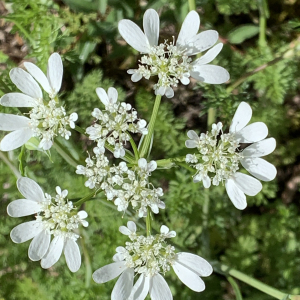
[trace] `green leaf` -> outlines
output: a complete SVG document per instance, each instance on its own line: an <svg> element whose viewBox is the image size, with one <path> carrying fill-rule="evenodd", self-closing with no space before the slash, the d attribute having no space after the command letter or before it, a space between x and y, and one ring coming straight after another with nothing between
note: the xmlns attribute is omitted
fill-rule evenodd
<svg viewBox="0 0 300 300"><path fill-rule="evenodd" d="M228 34L228 40L233 44L239 44L248 39L258 34L259 30L259 27L255 25L249 24L245 24L247 25L244 25L237 27Z"/></svg>

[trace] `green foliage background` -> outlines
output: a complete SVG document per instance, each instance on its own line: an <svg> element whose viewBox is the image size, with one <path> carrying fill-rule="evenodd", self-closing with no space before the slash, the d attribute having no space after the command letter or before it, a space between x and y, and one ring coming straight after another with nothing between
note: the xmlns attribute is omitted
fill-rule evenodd
<svg viewBox="0 0 300 300"><path fill-rule="evenodd" d="M201 184L192 184L191 172L179 166L168 170L159 170L153 173L153 180L164 188L166 208L153 222L154 229L158 231L161 224L165 224L178 233L174 243L180 248L198 254L212 262L220 262L256 278L286 293L300 294L299 216L300 112L299 64L300 50L300 2L292 0L242 0L198 0L196 6L201 18L201 30L216 29L225 47L214 62L226 68L232 77L228 84L214 86L192 82L188 87L180 86L171 100L164 98L158 115L151 159L160 159L185 155L188 151L184 146L187 130L194 129L199 133L207 131L207 111L214 107L216 114L215 120L219 120L228 126L235 110L241 101L247 101L253 108L253 121L264 121L269 129L269 135L277 139L277 150L266 159L277 166L278 176L273 182L263 184L263 191L254 197L247 197L248 207L244 212L234 208L222 186L204 190ZM55 51L61 53L64 64L64 77L60 97L69 112L77 111L79 115L78 125L85 128L94 121L90 114L94 107L101 107L94 88L114 86L119 90L119 100L132 103L142 118L149 120L154 102L151 82L143 80L133 85L126 70L135 66L139 57L119 36L117 26L119 19L128 18L141 25L144 11L149 8L157 9L161 17L161 39L176 35L189 9L188 1L179 0L122 1L112 0L15 0L4 3L2 21L13 25L10 35L19 35L27 49L20 60L0 46L0 95L16 90L8 76L10 69L21 64L23 58L34 62L45 71L49 55ZM14 300L59 299L109 299L114 282L98 285L91 280L91 272L111 262L116 247L124 243L125 239L117 230L129 220L137 220L130 210L124 216L115 210L115 206L100 196L84 204L84 209L88 212L90 227L81 231L82 267L75 275L68 270L63 258L49 270L43 270L38 263L29 260L27 254L29 243L15 245L10 239L9 234L12 228L27 219L14 219L7 216L6 205L21 196L15 187L19 150L8 153L0 153L0 198L0 299ZM27 175L38 182L46 192L53 193L57 185L69 190L69 199L78 199L90 193L89 189L84 187L84 178L75 174L75 168L67 163L53 147L50 160L44 153L26 151L24 159ZM183 286L174 273L169 272L166 277L175 299L267 300L272 298L237 280L243 299L238 294L225 276L216 273L205 279L206 291L198 294ZM82 162L94 145L84 137L73 131L71 141L58 140L76 161ZM18 114L18 110L0 107L1 112ZM144 220L139 220L141 231L145 228Z"/></svg>

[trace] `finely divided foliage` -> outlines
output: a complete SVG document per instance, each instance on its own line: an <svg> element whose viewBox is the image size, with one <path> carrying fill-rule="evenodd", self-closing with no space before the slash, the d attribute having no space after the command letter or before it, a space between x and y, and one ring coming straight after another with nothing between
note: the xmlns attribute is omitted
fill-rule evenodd
<svg viewBox="0 0 300 300"><path fill-rule="evenodd" d="M54 265L63 253L70 271L75 272L81 267L81 256L78 244L79 226L88 227L87 213L78 207L101 191L107 200L113 202L123 216L127 210L134 210L138 218L146 221L147 236L138 233L136 225L132 220L118 230L129 239L124 246L117 247L112 263L101 267L92 274L95 283L103 283L119 277L111 293L111 300L144 300L149 293L151 300L172 300L173 296L164 276L172 269L183 283L193 291L200 292L206 288L202 277L209 276L213 270L209 262L197 255L185 252L178 252L168 239L176 237L176 233L163 224L158 234L152 234L151 223L154 214L158 214L160 209L166 209L163 200L163 189L156 186L150 175L160 166L155 160L148 161L144 153L150 153L156 116L153 112L149 125L138 117L138 113L130 104L118 101L118 91L112 86L106 91L100 87L96 88L96 92L105 109L95 108L92 112L91 125L84 130L78 130L74 123L78 117L76 111L68 116L64 107L59 105L58 93L61 87L63 71L62 61L58 53L54 53L48 60L47 77L37 66L28 62L24 63L27 72L20 68L14 68L10 73L11 80L22 93L15 92L4 95L0 101L3 106L29 108L23 115L0 114L0 130L12 132L3 138L0 144L0 150L9 151L24 145L33 137L40 141L36 150L44 151L51 149L56 135L68 139L71 135L68 127L85 133L93 143L93 149L85 160L85 165L77 165L76 174L86 176L85 186L94 192L75 203L67 199L68 191L56 186L56 196L45 193L35 181L26 177L18 178L17 187L24 198L13 201L7 206L7 214L12 217L35 215L35 220L23 223L13 228L10 235L13 242L22 243L32 239L27 254L32 261L40 261L42 268L48 269ZM196 183L202 181L206 189L223 184L231 201L237 209L245 209L247 204L245 195L254 196L262 190L262 183L258 180L269 181L276 177L276 168L262 158L274 151L276 143L274 138L267 138L268 128L263 122L256 122L248 125L252 115L252 108L243 101L238 107L229 129L229 133L224 133L222 123L213 124L210 132L198 134L193 130L187 132L186 148L197 150L186 155L185 162L177 165L196 169L192 179ZM176 42L174 37L169 41L159 44L160 21L156 11L149 9L144 13L143 24L144 32L130 20L119 21L119 32L126 42L142 54L137 68L128 70L133 82L157 76L157 82L153 88L156 95L155 106L158 110L161 96L172 97L179 82L188 86L191 77L204 83L219 84L229 81L229 74L224 68L209 64L221 51L223 44L218 42L218 33L212 29L199 33L200 19L196 11L191 11L184 20ZM140 142L137 147L131 134L139 134ZM239 172L241 164L253 177ZM121 162L112 162L108 150ZM204 55L193 60L192 56L207 51ZM48 96L49 100L45 100L40 85ZM133 151L128 150L130 143Z"/></svg>

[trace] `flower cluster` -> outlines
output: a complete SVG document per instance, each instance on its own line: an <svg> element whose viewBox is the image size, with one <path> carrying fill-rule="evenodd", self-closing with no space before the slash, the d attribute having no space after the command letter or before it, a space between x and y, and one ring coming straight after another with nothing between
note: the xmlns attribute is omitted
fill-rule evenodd
<svg viewBox="0 0 300 300"><path fill-rule="evenodd" d="M4 95L0 101L1 105L11 107L30 107L31 109L28 114L29 118L27 117L0 113L0 130L9 131L13 131L5 136L0 144L0 150L7 151L15 149L23 145L32 137L36 137L40 139L39 148L45 150L51 149L55 136L59 135L68 140L72 133L67 129L68 125L72 128L76 127L74 123L78 117L76 112L67 117L64 107L58 105L57 93L59 92L61 85L63 70L62 62L59 54L55 53L50 56L48 63L47 77L38 67L31 63L25 61L24 65L29 73L20 68L15 68L11 70L10 77L14 84L24 93L9 93ZM42 90L36 81L38 81L45 91L48 93L50 99L47 103L43 98Z"/></svg>
<svg viewBox="0 0 300 300"><path fill-rule="evenodd" d="M176 87L180 80L182 84L188 85L190 81L189 77L192 77L199 81L212 84L218 84L223 83L229 80L229 74L224 68L209 64L218 55L224 45L220 43L211 48L216 43L218 39L218 33L213 30L208 30L198 34L200 23L199 15L195 11L191 11L185 19L182 26L176 44L173 37L173 42L166 41L158 46L159 30L159 17L156 11L152 9L148 9L145 13L143 19L144 33L136 24L129 20L121 20L118 26L120 34L128 44L141 53L146 53L141 58L138 69L132 69L128 70L133 82L137 82L143 77L148 79L152 76L158 75L158 81L154 86L155 94L164 95L169 98L174 96L173 87ZM206 54L192 62L191 56L210 49Z"/></svg>
<svg viewBox="0 0 300 300"><path fill-rule="evenodd" d="M236 171L239 169L239 163L251 174L261 180L266 181L274 180L277 172L275 167L260 157L267 155L273 152L276 146L276 142L274 138L265 139L268 134L268 128L263 122L257 122L246 126L250 120L252 115L252 109L247 103L241 102L233 118L228 134L222 133L222 123L213 124L211 133L203 133L199 136L193 131L187 132L190 139L186 141L186 147L191 148L198 148L199 154L188 154L185 161L197 170L194 176L194 182L202 181L205 188L210 188L211 182L215 185L219 185L220 182L225 183L226 190L235 207L239 209L244 209L247 205L245 194L252 196L256 195L262 188L261 184L257 179L242 173ZM238 152L241 143L242 144L253 144ZM219 140L216 138L221 134Z"/></svg>
<svg viewBox="0 0 300 300"><path fill-rule="evenodd" d="M128 236L131 241L126 243L126 247L117 247L116 253L113 258L115 262L96 270L93 274L93 279L98 283L103 283L115 278L121 274L112 292L111 299L114 300L140 299L145 299L149 292L151 299L164 299L169 300L173 299L169 286L163 277L160 273L164 274L172 268L182 282L193 290L199 292L205 290L205 285L200 276L209 276L212 272L212 267L206 260L196 255L184 252L176 253L174 247L165 242L167 238L171 238L176 236L175 231L169 231L168 227L164 225L161 226L160 233L154 236L141 236L136 234L136 226L134 222L129 221L126 226L120 226L120 232ZM133 282L135 273L141 274L133 286Z"/></svg>
<svg viewBox="0 0 300 300"><path fill-rule="evenodd" d="M93 109L92 116L96 118L97 123L87 128L86 131L90 139L96 141L99 149L104 152L106 142L114 148L114 155L116 158L123 157L125 154L124 144L131 139L129 133L140 133L144 135L147 134L146 121L142 119L138 119L136 111L132 109L131 105L126 103L117 103L118 93L114 87L110 87L107 94L103 88L97 88L96 92L105 107L105 111L102 111L98 108Z"/></svg>
<svg viewBox="0 0 300 300"><path fill-rule="evenodd" d="M79 236L78 234L73 232L81 224L85 227L89 226L86 220L87 214L84 210L78 212L73 206L72 202L65 199L68 193L67 189L62 191L60 187L56 187L57 196L53 197L43 192L39 185L34 181L25 177L21 177L17 182L17 187L25 199L16 200L10 203L7 208L8 214L13 217L21 217L36 214L36 220L23 223L15 227L11 232L11 239L16 243L21 243L33 238L28 251L29 258L34 261L41 260L41 266L44 268L49 268L57 262L61 255L62 251L64 251L65 256L68 267L72 272L76 272L80 268L81 262L81 257L79 248L76 242ZM52 234L54 238L50 243Z"/></svg>
<svg viewBox="0 0 300 300"><path fill-rule="evenodd" d="M109 167L109 162L104 154L99 148L94 148L95 156L86 158L86 166L78 165L75 173L85 175L88 179L85 184L88 188L101 188L105 193L108 200L113 200L119 211L125 211L130 203L134 209L138 211L139 217L147 216L147 207L151 208L152 212L157 214L159 212L159 208L164 209L166 205L159 198L164 195L162 188L155 188L149 181L149 177L153 171L157 168L157 164L153 160L149 163L143 158L139 159L138 166L136 166L131 169L128 168L125 162L121 162L118 166Z"/></svg>

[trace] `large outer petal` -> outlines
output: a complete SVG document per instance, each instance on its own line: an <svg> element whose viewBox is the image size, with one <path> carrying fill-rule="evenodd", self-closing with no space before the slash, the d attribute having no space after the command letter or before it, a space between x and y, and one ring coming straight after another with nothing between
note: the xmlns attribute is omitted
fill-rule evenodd
<svg viewBox="0 0 300 300"><path fill-rule="evenodd" d="M14 131L23 128L28 128L29 126L30 119L26 117L17 115L0 113L0 130L5 131Z"/></svg>
<svg viewBox="0 0 300 300"><path fill-rule="evenodd" d="M38 202L26 199L17 199L19 200L12 201L7 207L7 212L9 216L14 217L21 217L30 215L35 214L43 210L42 209L41 205Z"/></svg>
<svg viewBox="0 0 300 300"><path fill-rule="evenodd" d="M37 261L43 258L43 257L46 253L49 247L51 234L47 231L46 230L42 230L43 231L36 235L30 244L28 251L28 255L31 260L36 261Z"/></svg>
<svg viewBox="0 0 300 300"><path fill-rule="evenodd" d="M251 143L260 141L264 139L268 134L268 129L265 123L261 122L255 122L245 127L239 131L235 133L235 137L239 140L240 143Z"/></svg>
<svg viewBox="0 0 300 300"><path fill-rule="evenodd" d="M197 12L195 11L191 11L186 17L183 23L177 39L176 46L178 46L182 49L185 49L186 47L187 42L197 34L200 26L200 18Z"/></svg>
<svg viewBox="0 0 300 300"><path fill-rule="evenodd" d="M206 30L196 35L189 40L187 41L186 46L187 50L184 53L189 56L197 54L206 50L212 47L217 41L219 36L217 31L213 30Z"/></svg>
<svg viewBox="0 0 300 300"><path fill-rule="evenodd" d="M114 300L127 300L131 292L133 286L134 270L133 268L129 268L123 272L117 281L114 287L111 295L111 299Z"/></svg>
<svg viewBox="0 0 300 300"><path fill-rule="evenodd" d="M173 298L172 294L168 285L164 278L159 274L155 274L150 280L150 284L149 293L152 300L172 300Z"/></svg>
<svg viewBox="0 0 300 300"><path fill-rule="evenodd" d="M28 72L33 76L36 81L40 83L40 84L47 93L50 93L51 91L51 87L50 87L48 79L41 69L34 64L30 62L25 62L24 65Z"/></svg>
<svg viewBox="0 0 300 300"><path fill-rule="evenodd" d="M61 58L59 54L57 53L53 53L50 57L48 61L47 73L47 77L49 82L52 89L55 93L56 94L58 93L61 87L63 72L63 66Z"/></svg>
<svg viewBox="0 0 300 300"><path fill-rule="evenodd" d="M274 179L276 177L277 171L274 165L261 158L245 158L240 161L243 166L250 174L263 181L270 181Z"/></svg>
<svg viewBox="0 0 300 300"><path fill-rule="evenodd" d="M118 96L118 91L113 87L109 87L108 90L107 94L111 104L113 104L117 102Z"/></svg>
<svg viewBox="0 0 300 300"><path fill-rule="evenodd" d="M27 241L31 239L40 233L43 229L43 225L41 222L35 221L29 221L31 222L27 222L20 224L12 229L10 236L13 242L18 243L22 243Z"/></svg>
<svg viewBox="0 0 300 300"><path fill-rule="evenodd" d="M143 19L143 26L145 34L148 39L150 46L156 46L158 43L159 34L159 30L160 22L159 17L157 13L154 9L148 9L145 13Z"/></svg>
<svg viewBox="0 0 300 300"><path fill-rule="evenodd" d="M8 151L16 149L25 144L33 135L33 131L29 128L21 128L21 129L14 131L8 134L1 140L0 145L0 150L3 151Z"/></svg>
<svg viewBox="0 0 300 300"><path fill-rule="evenodd" d="M41 98L43 97L42 92L38 84L29 73L20 68L13 68L10 72L10 77L12 81L17 87L19 89L24 93L29 96L36 99Z"/></svg>
<svg viewBox="0 0 300 300"><path fill-rule="evenodd" d="M103 88L96 88L96 92L98 96L102 103L106 106L109 104L109 100L108 96L106 92Z"/></svg>
<svg viewBox="0 0 300 300"><path fill-rule="evenodd" d="M230 126L229 132L234 133L232 132L237 132L244 128L249 122L251 120L252 114L252 110L249 104L245 102L241 102L238 107L236 111Z"/></svg>
<svg viewBox="0 0 300 300"><path fill-rule="evenodd" d="M144 300L146 297L149 291L150 281L150 277L145 277L144 274L141 274L139 278L136 282L133 287L130 295L128 299L129 300Z"/></svg>
<svg viewBox="0 0 300 300"><path fill-rule="evenodd" d="M41 202L45 200L43 191L42 190L40 186L33 180L29 178L25 177L22 177L18 179L17 184L18 189L22 195L26 197L26 198L37 202Z"/></svg>
<svg viewBox="0 0 300 300"><path fill-rule="evenodd" d="M27 95L20 93L7 93L9 94L5 94L0 100L1 105L9 107L33 107L35 103L35 100L31 97Z"/></svg>
<svg viewBox="0 0 300 300"><path fill-rule="evenodd" d="M197 255L189 253L183 252L181 252L176 254L175 260L179 263L183 265L191 270L200 276L210 276L213 271L213 269L211 265L204 259Z"/></svg>
<svg viewBox="0 0 300 300"><path fill-rule="evenodd" d="M125 265L124 261L120 261L122 262L115 262L98 269L94 272L92 276L94 281L98 283L104 283L109 281L119 276L123 271L127 269L126 265Z"/></svg>
<svg viewBox="0 0 300 300"><path fill-rule="evenodd" d="M233 175L233 178L238 188L244 192L245 194L250 196L254 196L260 192L262 188L262 186L261 182L254 178L254 177L238 172Z"/></svg>
<svg viewBox="0 0 300 300"><path fill-rule="evenodd" d="M195 65L193 66L191 71L190 72L191 76L197 80L207 83L212 84L221 84L229 80L230 76L227 70L219 66L213 65L208 65Z"/></svg>
<svg viewBox="0 0 300 300"><path fill-rule="evenodd" d="M79 247L77 243L72 239L67 238L64 248L64 253L66 261L67 264L71 272L77 272L79 269L81 265L81 256Z"/></svg>
<svg viewBox="0 0 300 300"><path fill-rule="evenodd" d="M118 27L120 34L129 45L138 51L142 53L149 53L150 47L150 46L149 42L146 36L138 26L133 22L129 20L124 19L119 22Z"/></svg>
<svg viewBox="0 0 300 300"><path fill-rule="evenodd" d="M234 179L229 178L226 182L225 185L227 193L234 206L238 209L241 210L245 209L247 205L246 198L246 197L242 190L239 189L236 184L234 180Z"/></svg>
<svg viewBox="0 0 300 300"><path fill-rule="evenodd" d="M260 157L265 156L271 153L275 150L276 146L276 140L273 138L269 138L255 143L249 146L243 150L242 155L245 157L252 157L252 158L256 157Z"/></svg>
<svg viewBox="0 0 300 300"><path fill-rule="evenodd" d="M181 264L176 261L175 261L172 266L174 271L182 282L192 290L197 292L201 292L205 289L205 285L202 279L195 273L188 268Z"/></svg>
<svg viewBox="0 0 300 300"><path fill-rule="evenodd" d="M64 245L65 240L64 237L60 236L56 236L52 241L48 250L45 256L42 258L41 263L42 268L47 269L53 266L59 259L62 253L62 252Z"/></svg>
<svg viewBox="0 0 300 300"><path fill-rule="evenodd" d="M193 62L192 65L202 65L210 63L211 61L215 59L215 57L219 54L223 47L223 44L221 43L219 43L208 51L202 56Z"/></svg>

